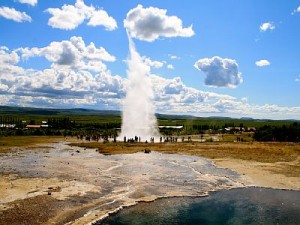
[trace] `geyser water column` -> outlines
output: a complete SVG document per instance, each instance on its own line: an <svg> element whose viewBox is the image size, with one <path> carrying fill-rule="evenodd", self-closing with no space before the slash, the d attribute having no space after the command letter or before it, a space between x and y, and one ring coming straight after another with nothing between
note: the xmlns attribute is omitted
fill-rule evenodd
<svg viewBox="0 0 300 225"><path fill-rule="evenodd" d="M149 77L150 71L150 67L144 63L141 57L135 48L133 41L128 34L129 44L129 57L127 60L127 64L128 68L127 72L129 83L127 90L126 96L123 102L122 122L121 133L118 140L123 140L124 137L129 138L139 137L141 141L150 141L150 138L154 137L156 142L158 140L159 134L157 125L157 121L155 115L155 108L153 103L154 93L153 95L152 85Z"/></svg>

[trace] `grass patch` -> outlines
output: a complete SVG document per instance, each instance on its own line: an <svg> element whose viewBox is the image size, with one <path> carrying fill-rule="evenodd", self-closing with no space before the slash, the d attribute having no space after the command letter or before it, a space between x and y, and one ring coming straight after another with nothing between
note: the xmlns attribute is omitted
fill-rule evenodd
<svg viewBox="0 0 300 225"><path fill-rule="evenodd" d="M284 165L281 165L275 168L271 169L268 169L272 172L276 174L282 174L288 177L299 177L300 173L300 165L298 164L292 165L286 164L288 165L282 164Z"/></svg>
<svg viewBox="0 0 300 225"><path fill-rule="evenodd" d="M10 136L8 137L0 137L0 153L7 152L11 151L12 148L17 147L26 147L33 146L39 144L52 143L66 140L61 136Z"/></svg>

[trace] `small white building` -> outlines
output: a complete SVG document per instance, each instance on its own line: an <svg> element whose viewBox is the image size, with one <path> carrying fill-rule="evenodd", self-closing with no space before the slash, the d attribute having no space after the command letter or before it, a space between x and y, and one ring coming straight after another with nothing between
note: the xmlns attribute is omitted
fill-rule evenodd
<svg viewBox="0 0 300 225"><path fill-rule="evenodd" d="M15 128L16 126L16 124L0 124L0 128Z"/></svg>
<svg viewBox="0 0 300 225"><path fill-rule="evenodd" d="M182 126L158 126L159 129L181 129L184 127Z"/></svg>

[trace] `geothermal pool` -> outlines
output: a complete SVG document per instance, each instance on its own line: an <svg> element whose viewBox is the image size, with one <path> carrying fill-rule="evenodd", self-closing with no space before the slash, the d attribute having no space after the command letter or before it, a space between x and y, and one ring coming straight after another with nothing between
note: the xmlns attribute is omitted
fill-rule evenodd
<svg viewBox="0 0 300 225"><path fill-rule="evenodd" d="M110 155L102 155L94 149L86 149L69 146L65 143L55 143L55 144L39 146L34 148L18 149L10 153L0 153L0 213L1 219L0 224L20 224L20 221L29 224L39 224L43 223L64 224L68 223L77 224L87 224L98 221L109 214L118 210L125 206L135 205L138 201L150 201L167 197L205 196L212 191L224 190L247 187L253 185L247 178L227 169L218 168L209 160L197 157L174 154L163 154L156 152L146 154L142 152L134 154ZM189 204L190 198L178 202L176 198L172 199L154 201L153 205L171 201L170 208L180 202ZM142 206L138 203L137 207Z"/></svg>
<svg viewBox="0 0 300 225"><path fill-rule="evenodd" d="M143 203L124 209L117 213L105 219L94 224L95 225L140 225L144 224L151 225L195 225L199 224L203 225L236 224L240 224L255 225L259 224L296 225L300 224L300 191L295 191L277 190L257 188L244 188L240 189L225 190L212 193L206 197L187 197L160 199L150 203Z"/></svg>

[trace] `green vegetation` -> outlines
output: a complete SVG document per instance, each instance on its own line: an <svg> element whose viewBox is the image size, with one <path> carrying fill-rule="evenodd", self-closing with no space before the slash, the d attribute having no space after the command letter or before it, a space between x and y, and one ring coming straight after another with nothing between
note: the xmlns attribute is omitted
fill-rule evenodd
<svg viewBox="0 0 300 225"><path fill-rule="evenodd" d="M121 127L121 113L118 111L103 111L80 109L49 109L27 108L10 107L2 106L0 109L0 136L29 135L62 135L66 136L89 135L116 136L119 128ZM162 135L201 135L228 134L238 134L238 137L234 136L228 136L224 135L222 139L229 141L248 141L253 139L251 133L244 134L244 132L257 130L254 139L261 141L299 141L299 123L288 120L257 120L249 118L240 119L236 119L225 117L210 117L206 118L180 115L167 115L157 114L158 122L158 126L182 126L182 129L162 128L160 131ZM26 128L27 125L44 125L40 129Z"/></svg>
<svg viewBox="0 0 300 225"><path fill-rule="evenodd" d="M258 129L255 133L254 138L258 141L274 141L287 142L285 141L292 142L299 142L300 140L300 123L294 122L295 123L288 125L290 126L285 125L281 126L267 126L267 125Z"/></svg>

